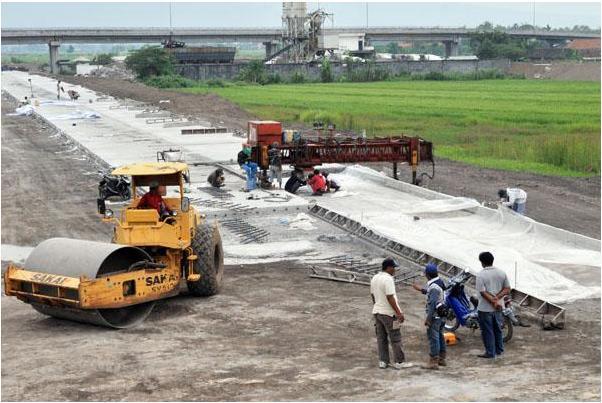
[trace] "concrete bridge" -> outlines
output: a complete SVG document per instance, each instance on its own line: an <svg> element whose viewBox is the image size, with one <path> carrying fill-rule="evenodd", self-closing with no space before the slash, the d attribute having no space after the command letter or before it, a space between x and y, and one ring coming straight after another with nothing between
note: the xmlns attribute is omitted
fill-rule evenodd
<svg viewBox="0 0 602 403"><path fill-rule="evenodd" d="M210 41L215 42L257 42L264 43L266 50L271 49L273 43L281 40L282 32L281 28L176 28L172 30L168 28L50 28L46 29L1 29L1 40L3 45L48 43L49 47L50 65L52 72L57 72L58 50L61 43L158 43L169 38L179 41L192 42ZM404 40L428 40L444 43L446 50L446 56L457 55L457 46L461 38L467 38L476 33L477 29L457 28L354 27L324 29L324 35L348 33L364 33L367 42L386 42ZM536 30L528 31L506 31L508 35L518 38L530 38L549 41L558 41L591 38L600 38L599 34Z"/></svg>

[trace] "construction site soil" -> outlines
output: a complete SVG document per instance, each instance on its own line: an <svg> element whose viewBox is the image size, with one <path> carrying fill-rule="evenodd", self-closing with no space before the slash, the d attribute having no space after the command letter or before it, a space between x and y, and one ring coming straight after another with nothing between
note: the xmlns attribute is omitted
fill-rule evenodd
<svg viewBox="0 0 602 403"><path fill-rule="evenodd" d="M159 302L147 320L136 328L117 331L44 317L22 302L2 295L2 400L69 400L97 401L104 400L150 401L169 400L541 400L600 400L600 300L581 300L568 306L566 329L543 332L536 321L529 328L518 327L502 358L491 361L475 358L482 349L479 334L460 330L461 341L450 349L449 367L433 373L416 366L402 371L378 369L369 293L365 286L310 279L305 265L288 261L266 264L226 266L224 288L219 295L201 300L184 295ZM32 245L50 236L67 236L108 241L111 229L99 223L94 213L94 191L99 177L90 174L99 168L91 162L65 157L65 139L53 133L52 128L38 118L5 116L16 107L10 100L2 99L2 242L17 245ZM424 326L424 298L409 287L402 287L397 294L407 317L401 332L408 360L420 364L426 361L427 349ZM557 179L556 186L562 189L564 179ZM188 100L198 103L203 97Z"/></svg>

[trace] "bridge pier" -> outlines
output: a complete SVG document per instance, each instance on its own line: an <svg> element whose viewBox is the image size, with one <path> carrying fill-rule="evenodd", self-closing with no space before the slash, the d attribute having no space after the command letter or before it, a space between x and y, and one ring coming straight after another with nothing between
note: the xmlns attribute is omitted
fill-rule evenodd
<svg viewBox="0 0 602 403"><path fill-rule="evenodd" d="M276 45L274 42L270 41L265 41L267 42L263 42L263 44L265 48L265 58L268 59L276 50Z"/></svg>
<svg viewBox="0 0 602 403"><path fill-rule="evenodd" d="M49 62L50 72L53 74L58 74L59 72L58 62L59 54L59 49L60 45L59 41L50 40L49 45Z"/></svg>
<svg viewBox="0 0 602 403"><path fill-rule="evenodd" d="M443 41L443 42L445 46L445 57L448 58L451 56L457 56L458 54L458 44L459 44L457 40L450 40L446 41Z"/></svg>

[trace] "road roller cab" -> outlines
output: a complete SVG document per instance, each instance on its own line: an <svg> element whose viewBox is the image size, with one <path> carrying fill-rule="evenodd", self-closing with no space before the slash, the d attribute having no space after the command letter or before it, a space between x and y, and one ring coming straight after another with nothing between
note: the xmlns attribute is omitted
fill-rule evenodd
<svg viewBox="0 0 602 403"><path fill-rule="evenodd" d="M131 176L133 200L116 217L106 206L104 200L97 200L99 212L103 214L103 220L114 224L113 243L105 243L62 238L52 238L39 244L21 266L10 264L4 275L5 293L30 304L41 313L60 318L117 328L130 327L142 321L151 311L155 301L177 295L183 286L187 286L189 293L195 296L212 296L220 290L223 274L223 251L217 223L209 224L184 195L184 182L188 175L187 165L182 163L151 163L129 165L114 170L112 174ZM175 215L160 217L156 209L138 209L141 189L156 181L170 190L163 200Z"/></svg>
<svg viewBox="0 0 602 403"><path fill-rule="evenodd" d="M111 174L117 176L131 176L132 193L133 197L130 203L121 211L118 219L113 216L113 212L105 208L103 199L98 201L99 212L105 216L105 221L115 222L114 241L119 244L124 244L142 247L162 247L176 249L185 249L190 246L196 227L201 223L201 216L190 204L188 198L184 196L184 185L189 176L187 164L172 162L159 162L157 163L143 163L128 165L115 169ZM161 216L156 209L148 208L140 209L141 194L147 191L153 181L158 183L163 201L173 214Z"/></svg>

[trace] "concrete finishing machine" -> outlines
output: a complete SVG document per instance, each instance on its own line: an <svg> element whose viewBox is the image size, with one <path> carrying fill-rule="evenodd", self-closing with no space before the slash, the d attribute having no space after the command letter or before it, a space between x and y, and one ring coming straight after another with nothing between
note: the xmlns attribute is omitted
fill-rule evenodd
<svg viewBox="0 0 602 403"><path fill-rule="evenodd" d="M184 195L184 184L188 179L188 167L185 163L163 162L133 164L115 169L111 175L130 176L133 198L122 210L118 219L106 206L104 199L98 199L98 210L103 220L114 225L113 243L105 243L63 238L47 239L34 249L22 267L13 264L9 265L5 274L5 293L30 304L41 313L59 318L115 328L125 328L133 326L144 320L153 308L155 301L177 295L185 282L190 293L195 296L211 296L219 291L223 275L223 254L221 237L216 223L209 224ZM138 208L141 198L136 190L152 184L164 196L167 188L172 188L178 197L160 197L168 214L153 208Z"/></svg>

